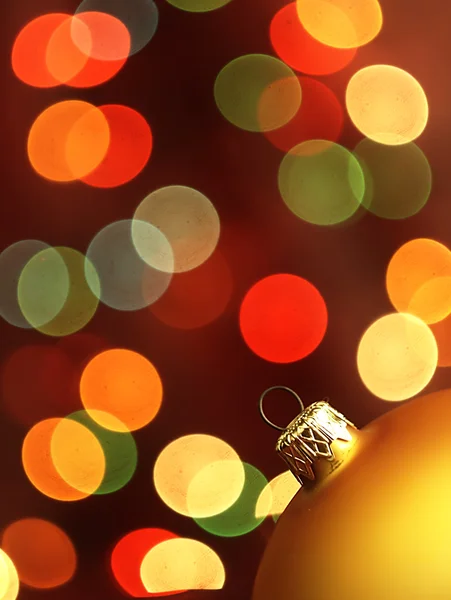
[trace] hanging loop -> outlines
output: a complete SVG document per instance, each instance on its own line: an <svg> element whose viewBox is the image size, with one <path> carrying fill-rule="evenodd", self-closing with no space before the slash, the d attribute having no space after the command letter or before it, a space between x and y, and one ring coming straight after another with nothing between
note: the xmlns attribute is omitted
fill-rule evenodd
<svg viewBox="0 0 451 600"><path fill-rule="evenodd" d="M301 399L295 391L288 387L284 386L274 386L269 388L262 393L260 397L259 404L259 410L262 417L265 422L273 428L281 431L285 431L285 427L281 427L275 424L269 420L264 411L263 407L263 403L266 396L269 392L276 390L283 390L288 392L295 397L299 404L302 412L305 408L303 403Z"/></svg>

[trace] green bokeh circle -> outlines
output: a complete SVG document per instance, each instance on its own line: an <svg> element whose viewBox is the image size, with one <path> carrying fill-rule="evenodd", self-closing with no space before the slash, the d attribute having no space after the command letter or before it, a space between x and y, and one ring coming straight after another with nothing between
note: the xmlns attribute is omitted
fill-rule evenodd
<svg viewBox="0 0 451 600"><path fill-rule="evenodd" d="M296 216L309 223L325 226L338 224L350 218L360 207L365 191L365 183L363 171L357 159L347 149L340 145L329 141L321 140L309 140L294 147L283 159L279 168L278 183L281 196L288 207Z"/></svg>
<svg viewBox="0 0 451 600"><path fill-rule="evenodd" d="M70 290L70 277L68 269L63 258L56 248L46 248L33 256L25 265L19 277L17 290L19 307L28 323L35 328L42 327L49 323L59 314L67 300Z"/></svg>
<svg viewBox="0 0 451 600"><path fill-rule="evenodd" d="M290 68L280 60L272 56L261 54L251 54L239 57L230 62L219 72L214 85L214 96L218 109L229 122L242 129L254 132L268 131L282 127L292 119L298 111L301 104L302 94L301 87L298 79ZM265 109L262 113L262 105Z"/></svg>
<svg viewBox="0 0 451 600"><path fill-rule="evenodd" d="M74 420L88 429L98 440L103 450L105 457L105 474L101 484L94 494L101 495L112 493L117 491L125 486L132 478L136 470L138 457L136 444L132 433L128 432L118 432L107 429L103 427L93 420L86 411L82 410L71 414L67 418Z"/></svg>
<svg viewBox="0 0 451 600"><path fill-rule="evenodd" d="M261 524L265 518L264 516L259 518L255 517L255 510L258 499L261 493L268 483L268 481L260 471L248 463L243 462L245 477L244 487L238 499L230 508L219 514L211 517L203 518L194 518L197 524L206 531L212 534L223 537L235 537L247 534L253 530Z"/></svg>
<svg viewBox="0 0 451 600"><path fill-rule="evenodd" d="M228 4L231 0L167 0L169 4L179 9L189 12L197 13L208 12L216 10Z"/></svg>
<svg viewBox="0 0 451 600"><path fill-rule="evenodd" d="M354 153L361 165L365 178L365 192L362 203L367 210L380 217L388 219L405 219L418 213L426 204L430 195L432 184L432 175L430 166L426 157L420 148L413 142L401 145L391 146L380 144L365 137L354 149Z"/></svg>

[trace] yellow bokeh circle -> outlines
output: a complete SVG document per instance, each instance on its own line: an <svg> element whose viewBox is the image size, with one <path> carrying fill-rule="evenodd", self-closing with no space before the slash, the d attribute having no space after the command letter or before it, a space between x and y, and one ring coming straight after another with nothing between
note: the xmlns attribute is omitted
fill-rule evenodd
<svg viewBox="0 0 451 600"><path fill-rule="evenodd" d="M438 349L436 340L431 330L422 320L408 313L393 313L384 316L374 322L364 333L359 344L357 355L357 364L360 377L367 388L376 396L384 400L393 401L405 400L414 396L424 389L434 375L438 361Z"/></svg>
<svg viewBox="0 0 451 600"><path fill-rule="evenodd" d="M346 107L352 121L358 130L369 138L382 144L391 145L405 144L414 140L423 132L427 124L429 111L427 97L421 85L411 74L400 68L391 65L380 64L368 66L360 70L350 79L346 91Z"/></svg>
<svg viewBox="0 0 451 600"><path fill-rule="evenodd" d="M383 21L382 12L379 2L375 0L297 0L297 10L300 21L307 32L318 41L329 46L343 49L363 46L375 38L381 30Z"/></svg>

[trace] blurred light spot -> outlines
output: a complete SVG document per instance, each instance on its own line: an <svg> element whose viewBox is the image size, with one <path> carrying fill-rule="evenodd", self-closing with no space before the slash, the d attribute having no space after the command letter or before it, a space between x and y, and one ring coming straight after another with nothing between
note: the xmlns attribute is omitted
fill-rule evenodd
<svg viewBox="0 0 451 600"><path fill-rule="evenodd" d="M88 428L73 420L67 418L59 420L52 433L50 448L52 460L56 470L62 479L73 488L87 494L92 494L98 489L105 475L106 463L105 456L101 444L95 436Z"/></svg>
<svg viewBox="0 0 451 600"><path fill-rule="evenodd" d="M79 407L80 403L78 389L75 385L76 370L72 362L64 351L56 346L38 344L22 346L14 352L3 362L1 374L1 394L3 407L15 420L24 425L30 426L38 421L67 413Z"/></svg>
<svg viewBox="0 0 451 600"><path fill-rule="evenodd" d="M438 367L447 367L451 366L451 315L450 315L438 323L431 324L430 327L436 340L438 348Z"/></svg>
<svg viewBox="0 0 451 600"><path fill-rule="evenodd" d="M19 592L19 577L15 566L11 559L4 550L0 548L0 600L16 600Z"/></svg>
<svg viewBox="0 0 451 600"><path fill-rule="evenodd" d="M38 174L53 181L71 181L85 176L96 168L105 157L110 143L110 135L108 123L102 111L91 104L78 100L68 100L54 104L42 112L33 123L28 138L28 156L31 164Z"/></svg>
<svg viewBox="0 0 451 600"><path fill-rule="evenodd" d="M81 51L85 55L100 61L117 61L129 57L131 43L130 34L127 28L120 19L106 12L93 11L91 12L78 12L73 18L71 22L71 34L73 42ZM86 36L86 29L87 27L91 35Z"/></svg>
<svg viewBox="0 0 451 600"><path fill-rule="evenodd" d="M257 282L247 293L242 302L240 312L240 329L246 343L255 354L268 361L278 363L288 363L297 361L311 354L321 342L326 332L328 318L326 305L319 291L307 280L291 274L275 274L267 277Z"/></svg>
<svg viewBox="0 0 451 600"><path fill-rule="evenodd" d="M287 206L296 216L305 221L313 224L326 226L340 223L350 218L359 209L365 190L365 183L362 169L356 158L345 148L341 145L323 140L310 140L295 146L283 159L279 168L278 181L279 188L282 198Z"/></svg>
<svg viewBox="0 0 451 600"><path fill-rule="evenodd" d="M390 145L400 145L413 141L422 133L426 126L428 118L428 103L425 93L417 80L407 72L400 68L388 65L371 65L360 70L350 79L346 91L346 104L349 115L356 128L367 137L379 143Z"/></svg>
<svg viewBox="0 0 451 600"><path fill-rule="evenodd" d="M163 272L150 266L149 262L156 260L155 256L164 257L164 265L171 270L173 263L173 256L171 246L159 229L150 223L134 220L123 220L111 223L96 234L89 246L87 252L87 257L94 267L100 281L100 300L105 304L117 310L131 311L138 310L150 305L163 295L169 285L172 276L171 272ZM95 294L96 281L91 281L90 274L86 272L86 280ZM134 243L138 238L143 258L137 253ZM132 237L132 222L133 224L133 240Z"/></svg>
<svg viewBox="0 0 451 600"><path fill-rule="evenodd" d="M270 37L272 45L279 58L292 68L298 71L313 75L326 75L342 70L352 61L356 53L356 48L346 49L333 48L321 43L309 34L302 25L299 19L295 1L284 6L276 13L271 22L270 29Z"/></svg>
<svg viewBox="0 0 451 600"><path fill-rule="evenodd" d="M183 186L175 185L158 189L147 196L138 206L135 212L132 227L132 237L137 250L141 257L151 266L159 270L167 272L173 271L178 273L188 271L197 267L206 261L212 253L217 245L220 233L220 223L218 214L214 206L207 197L195 189ZM159 252L148 252L147 248L148 244L147 238L142 236L142 222L149 223L158 229L169 242L171 250L168 257L162 248Z"/></svg>
<svg viewBox="0 0 451 600"><path fill-rule="evenodd" d="M155 528L147 528L133 531L121 538L114 548L111 558L111 565L113 574L116 580L121 587L129 596L142 598L145 597L166 596L173 595L179 592L170 592L163 594L153 594L146 591L143 584L140 571L142 562L147 553L155 546L167 540L174 539L178 537L171 532L163 529Z"/></svg>
<svg viewBox="0 0 451 600"><path fill-rule="evenodd" d="M173 510L186 516L197 517L207 517L220 513L232 505L240 495L243 488L245 477L244 470L239 456L231 446L219 438L203 434L193 434L178 438L165 447L155 461L153 477L156 490L163 501Z"/></svg>
<svg viewBox="0 0 451 600"><path fill-rule="evenodd" d="M195 520L200 527L212 534L224 537L231 537L240 536L248 533L258 527L264 519L266 515L262 517L257 517L255 509L258 499L263 490L267 484L267 480L260 471L251 465L243 463L245 475L244 486L239 497L234 504L222 513L206 518L201 518L195 517Z"/></svg>
<svg viewBox="0 0 451 600"><path fill-rule="evenodd" d="M397 146L389 146L377 143L365 137L356 147L354 153L361 165L365 178L365 192L362 203L369 211L380 217L390 219L404 219L418 213L425 205L431 192L432 176L430 167L427 158L418 146L413 142Z"/></svg>
<svg viewBox="0 0 451 600"><path fill-rule="evenodd" d="M137 448L132 434L126 431L120 431L125 429L124 424L112 415L101 411L91 410L89 415L86 411L81 411L71 414L68 418L82 425L92 433L101 445L105 458L106 463L104 476L100 486L93 492L97 494L106 494L114 492L122 488L130 481L134 474L137 466ZM98 422L108 423L109 428L102 427Z"/></svg>
<svg viewBox="0 0 451 600"><path fill-rule="evenodd" d="M48 40L43 57L47 69L51 76L60 83L70 84L70 80L76 76L84 69L88 62L88 55L84 53L75 45L71 34L74 17L68 14L61 22L56 25ZM85 37L85 47L91 49L93 40L89 27L81 21L77 20L77 25L79 32L79 36ZM32 48L28 52L33 53Z"/></svg>
<svg viewBox="0 0 451 600"><path fill-rule="evenodd" d="M125 349L112 349L99 354L91 360L84 370L80 383L80 392L83 405L91 417L101 426L118 432L133 431L142 428L153 420L160 409L163 397L163 389L160 377L155 367L148 359L136 352ZM113 422L109 415L117 418Z"/></svg>
<svg viewBox="0 0 451 600"><path fill-rule="evenodd" d="M24 317L19 305L18 298L18 288L19 278L28 261L41 251L49 248L49 245L37 240L22 240L11 245L4 250L0 255L0 314L9 324L22 328L31 328L30 324Z"/></svg>
<svg viewBox="0 0 451 600"><path fill-rule="evenodd" d="M438 348L433 334L427 325L417 317L406 313L393 313L380 318L371 325L363 335L359 344L357 355L357 364L360 377L367 388L376 396L384 400L399 401L413 397L425 388L432 378L436 370L438 358Z"/></svg>
<svg viewBox="0 0 451 600"><path fill-rule="evenodd" d="M191 329L204 326L216 320L225 310L230 300L233 288L233 283L231 271L223 256L216 250L212 256L202 265L186 273L179 273L174 276L168 290L164 296L151 307L151 311L159 320L172 327L184 329Z"/></svg>
<svg viewBox="0 0 451 600"><path fill-rule="evenodd" d="M47 88L59 85L61 81L54 77L49 71L47 63L47 52L49 43L54 33L60 26L71 18L69 14L59 13L53 13L40 16L32 20L20 31L15 40L12 51L12 67L16 76L25 83L34 87ZM72 66L77 57L70 54L72 44L69 44L69 56L66 48L60 45L58 46L59 54L58 60L63 64ZM82 61L86 62L86 57L80 56L79 52L74 53L80 57Z"/></svg>
<svg viewBox="0 0 451 600"><path fill-rule="evenodd" d="M56 525L46 520L35 518L23 518L9 525L3 532L1 543L3 549L7 552L14 562L21 582L33 588L48 589L60 586L68 582L74 575L77 565L77 555L72 542L66 533Z"/></svg>
<svg viewBox="0 0 451 600"><path fill-rule="evenodd" d="M108 188L120 186L134 179L144 168L148 161L151 154L153 142L152 133L147 121L136 111L128 107L120 105L104 105L99 107L108 122L110 133L110 142L106 156L94 171L81 179L85 183L92 186L102 188Z"/></svg>
<svg viewBox="0 0 451 600"><path fill-rule="evenodd" d="M18 289L18 302L23 315L34 328L38 328L52 321L62 310L68 298L70 287L70 278L67 266L62 256L56 248L48 248L35 255L25 266L19 278Z"/></svg>
<svg viewBox="0 0 451 600"><path fill-rule="evenodd" d="M291 471L287 471L277 476L268 483L261 493L257 501L255 512L256 518L264 518L268 515L272 515L276 521L278 516L283 513L292 499L301 487L300 483L296 480Z"/></svg>
<svg viewBox="0 0 451 600"><path fill-rule="evenodd" d="M314 38L323 43L336 48L353 48L363 46L375 38L381 30L383 21L381 8L377 0L297 0L297 10L300 21L305 28Z"/></svg>
<svg viewBox="0 0 451 600"><path fill-rule="evenodd" d="M252 54L239 57L227 64L219 73L214 84L214 97L219 110L226 119L236 126L242 129L255 132L276 129L284 125L294 117L300 107L302 94L299 82L291 69L280 60L268 55L258 54Z"/></svg>
<svg viewBox="0 0 451 600"><path fill-rule="evenodd" d="M56 469L53 462L50 448L53 434L62 419L58 418L52 418L40 422L30 429L24 440L22 448L22 461L25 472L28 478L35 488L43 494L56 500L65 501L76 501L87 497L89 493L85 491L78 490L69 485L60 475Z"/></svg>
<svg viewBox="0 0 451 600"><path fill-rule="evenodd" d="M225 582L225 570L222 562L218 555L208 546L194 539L182 538L176 538L160 542L150 550L143 559L140 571L143 584L147 591L159 593L169 591L182 591L198 589L222 589Z"/></svg>
<svg viewBox="0 0 451 600"><path fill-rule="evenodd" d="M323 83L308 77L299 77L302 93L302 103L296 115L285 125L281 128L263 133L273 145L286 152L290 150L300 143L309 140L322 140L337 141L341 134L344 120L344 111L334 93Z"/></svg>
<svg viewBox="0 0 451 600"><path fill-rule="evenodd" d="M391 259L387 268L386 279L386 287L389 298L392 304L398 312L408 312L414 314L428 324L443 320L451 311L451 253L447 247L433 239L419 238L407 242L397 250Z"/></svg>
<svg viewBox="0 0 451 600"><path fill-rule="evenodd" d="M24 290L23 311L26 316L32 312L28 303L33 303L33 291L27 287L37 278L33 270L40 266L40 262L52 257L52 252L57 251L63 260L66 267L69 280L67 297L59 313L51 320L42 324L38 323L35 326L40 332L51 336L62 336L69 335L83 328L93 317L98 307L100 291L99 279L91 263L79 252L73 249L64 247L58 247L53 249L44 250L29 262L19 289ZM89 281L96 293L92 291L85 278L85 270L89 275ZM41 298L45 297L45 284L41 292ZM46 297L48 303L49 298L48 293Z"/></svg>
<svg viewBox="0 0 451 600"><path fill-rule="evenodd" d="M159 15L157 7L153 0L83 0L74 13L80 15L91 11L109 14L117 18L128 30L131 40L131 46L127 55L123 54L122 58L136 53L145 47L149 41L153 38L158 26Z"/></svg>
<svg viewBox="0 0 451 600"><path fill-rule="evenodd" d="M168 0L169 3L177 8L190 12L207 12L215 10L224 6L230 2L230 0Z"/></svg>

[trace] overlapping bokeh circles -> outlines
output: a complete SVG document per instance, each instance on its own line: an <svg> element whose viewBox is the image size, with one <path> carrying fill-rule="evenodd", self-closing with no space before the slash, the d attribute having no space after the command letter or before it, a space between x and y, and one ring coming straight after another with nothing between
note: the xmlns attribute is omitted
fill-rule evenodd
<svg viewBox="0 0 451 600"><path fill-rule="evenodd" d="M158 189L146 196L138 206L135 211L132 223L132 238L137 251L144 261L154 268L167 273L180 273L194 269L206 261L214 251L218 242L220 233L220 223L218 214L212 202L203 194L199 191L189 187L177 185L173 185ZM149 243L147 237L142 235L143 222L157 229L160 236L170 244L166 247L159 247L157 251L149 251Z"/></svg>
<svg viewBox="0 0 451 600"><path fill-rule="evenodd" d="M21 240L5 248L0 255L0 279L2 283L0 291L0 316L12 325L26 329L32 327L21 311L18 299L18 287L19 279L23 269L32 258L42 251L49 248L49 245L39 240Z"/></svg>
<svg viewBox="0 0 451 600"><path fill-rule="evenodd" d="M11 58L13 70L18 78L28 85L41 88L54 87L61 84L79 88L96 86L107 81L117 74L124 65L130 49L130 38L127 28L120 20L108 14L97 12L75 16L64 13L53 13L42 15L30 21L19 33L14 43ZM96 58L92 53L98 56L102 54L104 58ZM116 58L120 53L123 58Z"/></svg>
<svg viewBox="0 0 451 600"><path fill-rule="evenodd" d="M359 344L357 354L357 365L359 374L366 387L377 397L389 401L401 401L413 397L425 388L431 380L436 370L438 359L438 352L437 343L431 330L422 320L408 313L393 313L384 316L375 321L364 333Z"/></svg>
<svg viewBox="0 0 451 600"><path fill-rule="evenodd" d="M168 591L193 590L197 589L214 590L222 589L225 582L225 569L219 556L207 545L194 539L184 538L174 538L162 542L150 549L143 559L140 570L141 578L147 591L157 593L163 593Z"/></svg>
<svg viewBox="0 0 451 600"><path fill-rule="evenodd" d="M75 365L63 348L53 344L33 344L20 346L4 360L1 371L1 393L2 407L9 416L22 425L31 426L41 420L47 419L59 414L66 414L81 407L78 392L78 371Z"/></svg>
<svg viewBox="0 0 451 600"><path fill-rule="evenodd" d="M74 44L87 56L102 61L117 61L128 57L130 53L130 34L127 28L121 20L112 15L107 12L99 11L91 11L87 12L78 12L73 18L71 22L71 29L70 33ZM91 39L85 34L87 27L91 34Z"/></svg>
<svg viewBox="0 0 451 600"><path fill-rule="evenodd" d="M99 495L113 493L124 487L131 479L136 471L138 456L136 443L131 433L125 430L124 424L111 414L100 411L91 410L90 414L86 411L77 411L67 417L82 425L92 433L101 445L105 459L105 472L101 484L93 493ZM98 423L109 423L109 428L103 427Z"/></svg>
<svg viewBox="0 0 451 600"><path fill-rule="evenodd" d="M19 305L23 315L34 328L39 328L54 320L63 308L68 298L70 290L70 277L68 268L61 253L55 248L48 248L40 252L31 258L21 272L18 283L17 293Z"/></svg>
<svg viewBox="0 0 451 600"><path fill-rule="evenodd" d="M159 454L154 464L153 479L156 491L168 507L182 515L194 517L209 517L222 512L234 504L241 494L245 481L245 471L239 456L231 446L219 438L205 434L192 434L178 438L167 445Z"/></svg>
<svg viewBox="0 0 451 600"><path fill-rule="evenodd" d="M86 55L76 48L71 39L60 34L53 39L54 52L48 53L48 46L56 31L61 27L60 32L64 32L72 17L65 13L51 13L42 15L32 20L24 26L17 36L14 42L11 59L14 72L17 77L26 84L40 88L50 88L67 81L81 70L88 60ZM61 79L56 78L49 70L49 66L54 60L60 68L60 73L64 68L65 71Z"/></svg>
<svg viewBox="0 0 451 600"><path fill-rule="evenodd" d="M86 427L73 419L63 418L58 421L52 433L50 445L50 453L53 464L57 472L64 481L74 489L87 494L92 494L98 490L104 478L106 470L106 460L102 446L96 436Z"/></svg>
<svg viewBox="0 0 451 600"><path fill-rule="evenodd" d="M378 143L390 145L400 145L413 141L421 135L427 124L429 111L427 97L421 85L413 76L403 69L391 65L377 64L362 68L354 74L347 85L346 94L346 106L350 117L357 129L367 137Z"/></svg>
<svg viewBox="0 0 451 600"><path fill-rule="evenodd" d="M324 140L310 140L297 145L288 152L282 161L279 169L278 180L279 188L282 198L287 206L296 216L305 221L317 225L328 226L337 224L347 220L359 209L365 192L365 183L363 171L358 161L349 150L338 144Z"/></svg>
<svg viewBox="0 0 451 600"><path fill-rule="evenodd" d="M66 532L52 522L38 518L22 518L10 524L2 531L1 546L7 552L14 562L21 582L32 588L43 590L53 589L69 582L74 575L77 567L77 554L73 544Z"/></svg>
<svg viewBox="0 0 451 600"><path fill-rule="evenodd" d="M300 21L307 31L318 41L335 48L354 48L362 46L373 40L381 30L383 21L381 6L377 0L297 0L297 10Z"/></svg>
<svg viewBox="0 0 451 600"><path fill-rule="evenodd" d="M393 255L388 265L386 275L386 287L389 298L396 310L414 314L428 324L436 323L446 318L451 312L451 252L447 247L435 240L424 238L416 238L402 245Z"/></svg>
<svg viewBox="0 0 451 600"><path fill-rule="evenodd" d="M269 515L273 516L273 520L277 521L278 517L282 514L294 496L299 490L301 485L293 475L291 471L285 471L271 480L262 491L257 501L255 509L255 514L257 518L263 518Z"/></svg>
<svg viewBox="0 0 451 600"><path fill-rule="evenodd" d="M81 329L91 320L95 313L99 302L100 288L99 279L91 263L79 252L74 249L63 247L45 249L40 252L29 261L23 270L19 279L18 292L19 304L24 316L34 328L49 336L62 336L69 335ZM85 271L89 276L89 286L85 276Z"/></svg>
<svg viewBox="0 0 451 600"><path fill-rule="evenodd" d="M171 280L174 261L172 248L162 232L152 224L134 219L117 221L109 224L97 233L88 247L86 254L88 261L85 275L91 290L96 294L97 284L96 279L90 280L89 264L93 264L100 282L100 301L113 309L125 311L135 311L150 305L161 297L167 289ZM161 263L161 257L164 257L165 272L149 265L151 261ZM136 251L135 240L139 241L141 255Z"/></svg>
<svg viewBox="0 0 451 600"><path fill-rule="evenodd" d="M127 183L133 179L144 169L151 155L153 144L153 136L149 125L144 117L134 109L117 104L101 105L99 108L107 120L110 132L110 140L107 152L100 164L89 174L81 178L83 182L93 187L106 188L116 187Z"/></svg>
<svg viewBox="0 0 451 600"><path fill-rule="evenodd" d="M262 279L253 285L244 297L240 309L239 320L241 333L247 345L255 354L268 361L276 363L289 363L297 361L311 354L318 346L324 337L327 328L328 316L326 304L322 296L315 286L305 279L291 274L275 274Z"/></svg>
<svg viewBox="0 0 451 600"><path fill-rule="evenodd" d="M121 58L125 58L130 55L134 55L145 47L154 36L158 27L159 15L157 6L153 0L83 0L76 9L75 15L80 16L90 12L96 12L105 13L111 15L120 21L126 28L129 33L131 40L130 47L128 53L122 52ZM119 53L117 46L115 53Z"/></svg>
<svg viewBox="0 0 451 600"><path fill-rule="evenodd" d="M144 558L152 548L165 541L178 538L178 536L170 531L159 528L145 528L132 531L128 533L115 544L111 557L111 569L115 579L122 591L132 597L141 598L145 597L168 596L179 593L178 591L155 594L146 591L141 576L141 566Z"/></svg>
<svg viewBox="0 0 451 600"><path fill-rule="evenodd" d="M298 77L302 91L302 103L296 115L285 125L277 129L264 132L265 137L275 146L284 151L288 152L302 142L309 140L316 140L337 141L342 133L344 118L344 110L333 91L323 83L309 77Z"/></svg>
<svg viewBox="0 0 451 600"><path fill-rule="evenodd" d="M300 22L297 11L296 3L292 2L279 9L272 19L269 33L271 43L278 57L294 70L311 75L328 75L344 69L353 59L356 53L356 48L340 49L325 45L317 40L308 33Z"/></svg>
<svg viewBox="0 0 451 600"><path fill-rule="evenodd" d="M0 547L0 600L16 600L19 593L19 589L20 585L17 570L13 562L6 552Z"/></svg>
<svg viewBox="0 0 451 600"><path fill-rule="evenodd" d="M218 109L225 118L234 125L247 131L258 132L267 131L281 127L290 121L297 112L301 104L302 92L298 79L290 68L277 58L263 54L250 54L236 58L223 67L216 78L214 86L214 96Z"/></svg>
<svg viewBox="0 0 451 600"><path fill-rule="evenodd" d="M79 100L66 100L52 105L46 109L37 117L32 126L28 137L27 150L30 162L35 171L44 178L54 181L64 182L73 181L89 174L100 164L107 154L110 142L110 132L108 122L103 112L90 103Z"/></svg>
<svg viewBox="0 0 451 600"><path fill-rule="evenodd" d="M39 422L31 428L25 437L22 448L22 462L25 473L32 485L39 491L50 498L61 501L77 501L85 498L95 492L102 482L105 470L105 460L101 446L92 433L81 425L63 418L51 418ZM71 483L65 482L64 476L67 476ZM56 457L58 465L58 469L54 461ZM58 428L56 439L54 436Z"/></svg>
<svg viewBox="0 0 451 600"><path fill-rule="evenodd" d="M224 537L235 537L247 534L257 528L262 522L266 515L257 517L255 509L259 497L268 482L264 476L258 469L247 463L243 463L245 476L244 486L238 499L228 508L219 514L204 518L198 517L193 518L199 526L206 531L214 535Z"/></svg>
<svg viewBox="0 0 451 600"><path fill-rule="evenodd" d="M149 424L156 416L161 406L163 398L163 388L161 379L155 366L146 358L140 354L131 350L120 348L115 348L100 353L92 359L84 369L80 382L80 394L83 405L90 417L102 427L118 432L135 431Z"/></svg>
<svg viewBox="0 0 451 600"><path fill-rule="evenodd" d="M413 142L396 146L388 146L365 138L354 148L354 154L359 161L365 177L365 192L363 197L362 204L367 210L380 217L390 219L405 219L418 213L428 201L432 184L432 175L428 160L420 148Z"/></svg>
<svg viewBox="0 0 451 600"><path fill-rule="evenodd" d="M220 317L224 312L229 304L233 289L233 282L231 270L223 255L217 250L200 266L187 272L175 274L167 291L162 297L150 307L151 313L168 326L183 329L192 329L206 326Z"/></svg>
<svg viewBox="0 0 451 600"><path fill-rule="evenodd" d="M130 36L128 30L122 22L109 14L96 12L73 16L63 22L54 32L47 46L46 58L47 66L52 75L62 83L78 88L93 87L111 79L124 65L130 49ZM71 58L75 56L75 65L71 65L67 55L70 51ZM85 56L85 63L80 62Z"/></svg>

